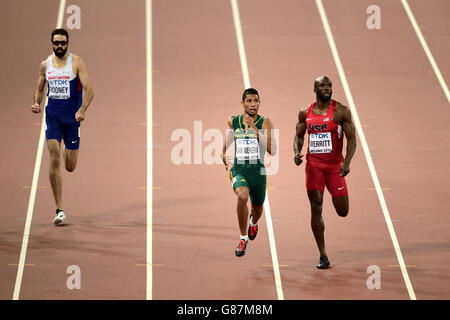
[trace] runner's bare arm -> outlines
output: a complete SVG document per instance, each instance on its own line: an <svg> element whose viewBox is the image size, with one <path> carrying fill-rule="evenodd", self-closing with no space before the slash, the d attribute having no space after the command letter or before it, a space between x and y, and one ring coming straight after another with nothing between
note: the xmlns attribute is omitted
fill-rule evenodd
<svg viewBox="0 0 450 320"><path fill-rule="evenodd" d="M79 78L84 91L85 91L85 96L84 94L82 104L75 116L76 120L80 121L84 120L86 111L92 100L94 96L94 92L86 67L82 58L78 56L74 56L74 61L76 62L77 72Z"/></svg>
<svg viewBox="0 0 450 320"><path fill-rule="evenodd" d="M244 123L246 130L251 129L256 132L259 141L262 145L267 151L271 155L276 155L276 148L274 136L273 126L269 118L265 118L262 125L262 132L255 126L254 119L247 114L244 114Z"/></svg>
<svg viewBox="0 0 450 320"><path fill-rule="evenodd" d="M40 104L41 104L44 94L44 90L46 81L45 77L46 67L46 60L45 60L41 62L39 70L39 75L35 91L33 97L33 104L30 108L33 113L37 113L41 112Z"/></svg>
<svg viewBox="0 0 450 320"><path fill-rule="evenodd" d="M277 146L275 137L273 124L269 118L265 118L262 125L262 132L256 129L258 133L258 137L263 146L265 147L268 153L272 156L276 155L277 151Z"/></svg>
<svg viewBox="0 0 450 320"><path fill-rule="evenodd" d="M226 170L228 170L228 166L229 166L226 156L226 152L227 150L234 140L233 127L232 123L233 119L233 116L231 116L227 119L228 127L229 127L227 130L226 137L224 141L223 146L222 159L225 165Z"/></svg>
<svg viewBox="0 0 450 320"><path fill-rule="evenodd" d="M303 162L302 157L301 151L303 147L304 141L304 137L306 133L306 125L305 118L306 120L307 107L304 107L304 108L300 110L298 117L298 121L296 125L296 133L294 139L293 146L295 155L294 157L294 161L297 166L301 164Z"/></svg>
<svg viewBox="0 0 450 320"><path fill-rule="evenodd" d="M336 107L338 119L335 119L342 125L343 131L347 140L346 154L343 162L341 166L340 173L341 176L346 176L350 171L350 163L354 155L356 148L356 139L355 128L352 119L351 112L349 108L340 104L339 103Z"/></svg>

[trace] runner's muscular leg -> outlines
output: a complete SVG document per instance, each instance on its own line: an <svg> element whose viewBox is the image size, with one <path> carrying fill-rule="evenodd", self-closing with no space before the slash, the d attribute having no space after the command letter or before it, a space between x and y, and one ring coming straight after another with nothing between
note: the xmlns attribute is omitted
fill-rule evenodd
<svg viewBox="0 0 450 320"><path fill-rule="evenodd" d="M252 222L253 224L257 224L262 214L263 209L263 205L256 205L252 204L251 210L252 218Z"/></svg>
<svg viewBox="0 0 450 320"><path fill-rule="evenodd" d="M324 230L325 229L322 214L323 194L324 193L316 189L312 189L307 191L308 197L310 201L311 209L311 226L321 257L327 256L325 249Z"/></svg>
<svg viewBox="0 0 450 320"><path fill-rule="evenodd" d="M73 172L75 169L77 164L78 152L79 149L71 150L73 149L66 149L65 147L64 152L65 169L69 172Z"/></svg>
<svg viewBox="0 0 450 320"><path fill-rule="evenodd" d="M60 149L61 145L59 141L55 139L47 139L47 144L50 155L49 177L52 188L53 193L55 202L58 209L63 209L62 204L62 179L60 169Z"/></svg>
<svg viewBox="0 0 450 320"><path fill-rule="evenodd" d="M342 217L346 217L348 215L349 209L349 199L348 195L343 196L333 197L332 200L333 204L338 215Z"/></svg>
<svg viewBox="0 0 450 320"><path fill-rule="evenodd" d="M342 217L348 216L349 208L349 204L348 191L346 182L345 178L340 176L340 164L335 165L331 165L328 170L326 178L326 186L330 193L332 197L332 201L337 214Z"/></svg>
<svg viewBox="0 0 450 320"><path fill-rule="evenodd" d="M237 196L237 212L240 231L242 236L243 236L247 235L248 213L248 205L247 205L249 197L249 191L247 187L245 186L240 186L234 190Z"/></svg>

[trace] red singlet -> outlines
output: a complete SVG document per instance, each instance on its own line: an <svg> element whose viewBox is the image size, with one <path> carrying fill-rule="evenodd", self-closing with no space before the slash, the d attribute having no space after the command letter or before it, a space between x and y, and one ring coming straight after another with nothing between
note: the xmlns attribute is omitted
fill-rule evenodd
<svg viewBox="0 0 450 320"><path fill-rule="evenodd" d="M307 131L309 135L306 159L309 160L331 163L339 163L343 161L342 149L343 147L343 137L342 126L333 121L333 116L336 106L336 101L332 99L328 111L324 114L314 114L313 111L315 104L315 102L310 105L307 112L305 122L307 127Z"/></svg>
<svg viewBox="0 0 450 320"><path fill-rule="evenodd" d="M308 148L306 157L307 161L306 166L306 186L307 190L317 189L323 192L326 185L332 197L344 196L348 194L346 182L344 177L340 177L340 166L344 158L342 154L343 142L343 135L342 126L333 121L333 116L336 106L336 101L332 99L328 111L324 114L314 114L313 110L315 102L310 105L308 109L305 121L309 135L308 144Z"/></svg>

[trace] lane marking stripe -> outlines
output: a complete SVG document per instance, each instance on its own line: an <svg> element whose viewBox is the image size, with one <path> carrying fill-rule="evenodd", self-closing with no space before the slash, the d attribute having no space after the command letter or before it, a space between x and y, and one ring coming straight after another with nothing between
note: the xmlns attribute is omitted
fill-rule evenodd
<svg viewBox="0 0 450 320"><path fill-rule="evenodd" d="M41 127L37 152L36 157L30 194L25 225L24 230L20 255L13 296L13 300L18 300L19 298L25 263L28 244L35 201L41 163L42 159L45 136L45 106L44 108L41 124ZM66 0L60 0L56 28L61 28L66 4ZM47 106L47 96L43 105Z"/></svg>
<svg viewBox="0 0 450 320"><path fill-rule="evenodd" d="M316 3L322 22L331 50L335 63L339 73L340 77L352 114L364 152L368 164L372 179L374 183L378 197L394 247L395 252L401 269L405 284L411 300L416 300L416 298L408 273L403 257L397 238L395 231L380 184L369 149L354 102L345 74L334 40L324 7L321 0L316 0Z"/></svg>
<svg viewBox="0 0 450 320"><path fill-rule="evenodd" d="M152 249L152 221L153 223L152 213L153 197L152 199L153 183L152 181L153 177L153 162L152 143L153 135L152 131L153 127L152 105L153 101L152 92L153 85L152 80L152 71L153 67L152 62L152 0L146 0L145 17L146 15L146 93L147 133L147 204L147 228L146 233L147 237L146 242L146 300L153 300L152 282L153 278L152 269L153 264Z"/></svg>
<svg viewBox="0 0 450 320"><path fill-rule="evenodd" d="M418 266L414 265L406 265L407 268L415 268ZM389 265L389 267L396 267L397 268L401 266L399 265Z"/></svg>
<svg viewBox="0 0 450 320"><path fill-rule="evenodd" d="M271 267L274 265L270 264L266 264L262 266L266 267ZM279 267L286 267L289 265L280 264Z"/></svg>
<svg viewBox="0 0 450 320"><path fill-rule="evenodd" d="M36 189L44 189L48 187L45 186L36 186ZM33 187L31 186L23 186L23 189L30 189Z"/></svg>
<svg viewBox="0 0 450 320"><path fill-rule="evenodd" d="M425 53L440 84L442 89L443 90L448 102L450 103L450 93L447 85L434 58L430 50L418 24L408 3L407 0L400 0L403 6L412 25Z"/></svg>
<svg viewBox="0 0 450 320"><path fill-rule="evenodd" d="M246 56L242 30L237 0L231 0L231 3L234 23L237 40L239 54L243 79L244 84L245 88L251 87Z"/></svg>
<svg viewBox="0 0 450 320"><path fill-rule="evenodd" d="M142 190L147 190L147 186L140 186L142 187L137 187L137 189ZM161 187L153 186L152 189L155 190L160 190L163 188Z"/></svg>
<svg viewBox="0 0 450 320"><path fill-rule="evenodd" d="M274 273L276 289L278 300L284 300L284 296L282 288L281 278L280 273L273 228L269 201L267 189L266 190L266 198L264 204L264 208L268 233ZM244 44L242 29L240 20L239 9L238 5L237 0L230 0L232 9L234 23L237 40L239 55L240 59L244 85L246 89L247 88L251 87Z"/></svg>

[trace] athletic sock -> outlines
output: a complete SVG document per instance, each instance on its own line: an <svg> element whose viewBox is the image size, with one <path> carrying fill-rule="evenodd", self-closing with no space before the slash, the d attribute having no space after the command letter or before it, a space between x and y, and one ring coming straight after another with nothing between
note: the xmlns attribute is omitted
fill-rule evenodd
<svg viewBox="0 0 450 320"><path fill-rule="evenodd" d="M257 226L259 224L256 223L255 225L252 221L252 219L250 219L250 226L253 227Z"/></svg>
<svg viewBox="0 0 450 320"><path fill-rule="evenodd" d="M243 240L248 241L248 235L242 236L244 235L240 235L240 239Z"/></svg>

